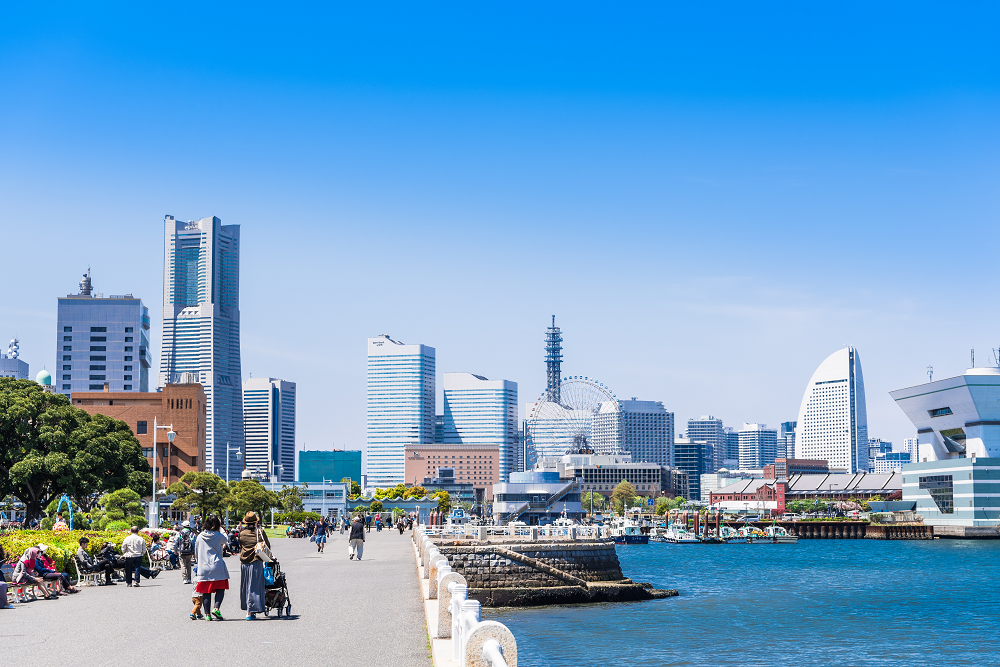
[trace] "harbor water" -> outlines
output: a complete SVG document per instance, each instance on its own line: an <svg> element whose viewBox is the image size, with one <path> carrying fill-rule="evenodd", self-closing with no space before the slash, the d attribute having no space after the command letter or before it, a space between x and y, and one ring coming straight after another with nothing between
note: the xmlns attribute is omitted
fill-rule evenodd
<svg viewBox="0 0 1000 667"><path fill-rule="evenodd" d="M801 540L795 545L675 545L619 546L617 550L625 575L636 581L650 582L657 588L678 588L680 597L646 602L511 609L483 609L483 616L504 622L517 638L520 667L604 665L654 666L673 665L824 665L908 666L913 665L999 665L997 584L1000 579L1000 541L945 540L921 541L860 540Z"/></svg>

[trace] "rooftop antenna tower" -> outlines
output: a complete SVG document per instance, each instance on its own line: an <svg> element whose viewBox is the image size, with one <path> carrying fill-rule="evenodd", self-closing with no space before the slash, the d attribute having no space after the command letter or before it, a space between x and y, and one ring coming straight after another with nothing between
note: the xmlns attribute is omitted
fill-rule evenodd
<svg viewBox="0 0 1000 667"><path fill-rule="evenodd" d="M552 325L547 329L545 338L546 344L545 349L546 353L547 381L547 389L550 393L551 401L560 404L561 365L562 357L562 340L561 330L555 326L555 316L552 315Z"/></svg>
<svg viewBox="0 0 1000 667"><path fill-rule="evenodd" d="M927 368L927 373L929 378L929 382L932 382L933 374L933 365L929 365L925 368Z"/></svg>

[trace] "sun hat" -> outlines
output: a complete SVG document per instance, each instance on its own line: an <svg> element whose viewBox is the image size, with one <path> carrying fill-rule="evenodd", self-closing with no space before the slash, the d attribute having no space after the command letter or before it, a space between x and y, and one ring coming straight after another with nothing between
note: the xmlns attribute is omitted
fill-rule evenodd
<svg viewBox="0 0 1000 667"><path fill-rule="evenodd" d="M243 519L244 523L256 523L258 519L257 515L252 511L248 511Z"/></svg>
<svg viewBox="0 0 1000 667"><path fill-rule="evenodd" d="M49 547L47 545L43 544L38 544L37 547L42 553L47 553L47 551Z"/></svg>
<svg viewBox="0 0 1000 667"><path fill-rule="evenodd" d="M189 528L190 526L190 522L189 520L185 520L182 524L182 527Z"/></svg>

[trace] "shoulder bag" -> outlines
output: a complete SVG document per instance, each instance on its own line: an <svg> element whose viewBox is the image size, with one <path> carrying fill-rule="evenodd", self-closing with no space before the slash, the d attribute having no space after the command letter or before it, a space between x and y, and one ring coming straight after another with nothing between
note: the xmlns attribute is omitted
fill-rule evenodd
<svg viewBox="0 0 1000 667"><path fill-rule="evenodd" d="M270 563L273 559L272 553L263 538L262 530L258 526L257 531L257 543L255 547L255 556L265 563Z"/></svg>

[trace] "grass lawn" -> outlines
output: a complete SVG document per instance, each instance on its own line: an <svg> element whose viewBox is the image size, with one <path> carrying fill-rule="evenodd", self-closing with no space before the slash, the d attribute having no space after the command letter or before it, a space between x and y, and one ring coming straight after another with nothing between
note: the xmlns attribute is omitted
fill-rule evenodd
<svg viewBox="0 0 1000 667"><path fill-rule="evenodd" d="M265 532L269 539L272 538L286 538L285 531L287 527L286 525L276 525L276 527L274 528L265 527Z"/></svg>

